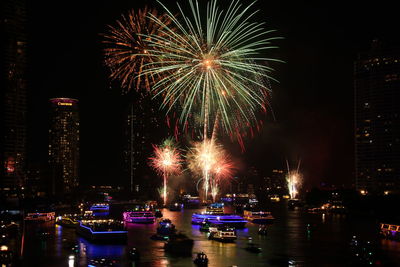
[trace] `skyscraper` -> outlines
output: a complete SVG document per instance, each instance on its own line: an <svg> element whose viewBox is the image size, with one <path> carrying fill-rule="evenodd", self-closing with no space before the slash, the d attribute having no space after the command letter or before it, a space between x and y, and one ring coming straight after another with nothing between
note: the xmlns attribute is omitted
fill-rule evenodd
<svg viewBox="0 0 400 267"><path fill-rule="evenodd" d="M0 2L0 27L1 45L0 64L1 68L0 101L0 123L1 127L0 132L0 159L1 163L0 180L0 186L3 188L20 188L24 183L25 177L26 155L26 111L27 107L26 98L27 93L26 70L26 9L25 2L20 0L5 0Z"/></svg>
<svg viewBox="0 0 400 267"><path fill-rule="evenodd" d="M159 129L159 114L150 95L144 92L137 92L133 90L126 94L128 101L126 112L126 121L124 134L124 138L126 141L124 147L124 165L125 173L129 178L129 187L131 192L144 193L146 185L149 186L149 182L142 178L149 173L148 159L152 152L152 143L157 143L157 129Z"/></svg>
<svg viewBox="0 0 400 267"><path fill-rule="evenodd" d="M356 185L357 189L364 194L368 193L387 194L400 191L400 96L400 50L391 50L385 49L376 41L374 40L371 51L361 54L355 64L355 143Z"/></svg>
<svg viewBox="0 0 400 267"><path fill-rule="evenodd" d="M73 193L79 184L79 123L78 100L69 98L54 98L50 100L51 110L49 136L49 148L48 152L49 158L49 166L51 174L52 184L51 194L64 194Z"/></svg>

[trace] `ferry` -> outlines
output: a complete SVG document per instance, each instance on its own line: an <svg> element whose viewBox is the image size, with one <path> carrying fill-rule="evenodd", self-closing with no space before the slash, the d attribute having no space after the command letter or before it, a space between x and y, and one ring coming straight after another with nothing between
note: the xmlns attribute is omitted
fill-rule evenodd
<svg viewBox="0 0 400 267"><path fill-rule="evenodd" d="M249 221L256 224L264 224L271 223L273 222L275 218L272 216L271 212L261 211L254 211L246 210L244 211L244 215L243 217Z"/></svg>
<svg viewBox="0 0 400 267"><path fill-rule="evenodd" d="M155 217L154 213L150 211L136 211L132 212L124 212L123 215L124 221L128 223L147 223L149 224L154 223L156 218Z"/></svg>
<svg viewBox="0 0 400 267"><path fill-rule="evenodd" d="M398 224L389 224L381 223L380 226L380 235L384 238L400 241L400 225Z"/></svg>
<svg viewBox="0 0 400 267"><path fill-rule="evenodd" d="M192 216L192 224L199 224L199 225L203 223L203 221L207 221L212 224L229 226L232 227L239 229L245 228L247 221L242 217L238 215L232 214L216 214L198 213L194 213Z"/></svg>
<svg viewBox="0 0 400 267"><path fill-rule="evenodd" d="M28 213L26 217L24 219L25 221L29 221L44 222L51 221L55 219L55 212L49 212L45 213L39 212L35 212L37 213Z"/></svg>
<svg viewBox="0 0 400 267"><path fill-rule="evenodd" d="M95 220L81 220L77 228L77 233L82 236L91 241L126 241L127 237L127 232L122 221L110 219L99 220L97 219Z"/></svg>
<svg viewBox="0 0 400 267"><path fill-rule="evenodd" d="M90 207L90 211L97 212L108 212L109 210L109 204L105 203L96 203L94 204Z"/></svg>
<svg viewBox="0 0 400 267"><path fill-rule="evenodd" d="M222 242L232 242L236 240L237 238L234 228L230 228L226 227L219 228L215 230L213 227L210 227L210 232L209 239L216 240Z"/></svg>

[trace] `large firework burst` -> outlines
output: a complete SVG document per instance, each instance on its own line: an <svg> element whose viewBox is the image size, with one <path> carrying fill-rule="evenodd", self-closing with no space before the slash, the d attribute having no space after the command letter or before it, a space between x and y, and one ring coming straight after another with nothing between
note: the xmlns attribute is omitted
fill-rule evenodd
<svg viewBox="0 0 400 267"><path fill-rule="evenodd" d="M167 202L167 180L170 174L178 174L181 170L181 159L180 154L174 143L171 139L166 139L161 146L157 146L153 145L154 151L154 156L150 158L150 165L158 172L163 176L163 196L164 206Z"/></svg>
<svg viewBox="0 0 400 267"><path fill-rule="evenodd" d="M183 125L195 114L199 114L202 119L197 121L203 128L204 139L207 139L209 125L215 122L217 117L224 131L231 134L234 129L245 127L255 122L257 109L265 108L270 89L264 79L273 79L270 75L272 68L265 63L279 60L262 56L261 53L277 47L271 45L271 41L280 37L268 37L274 30L266 30L263 23L252 22L255 12L250 12L251 5L245 7L236 0L232 1L227 10L221 10L217 5L217 0L208 1L205 15L197 1L189 0L191 12L188 16L178 4L179 12L182 22L177 19L168 8L161 4L165 10L168 21L172 21L171 26L150 13L149 18L159 26L161 35L144 34L143 36L149 47L147 51L153 60L147 64L141 75L161 75L161 79L157 80L152 90L163 97L162 107L170 109L178 104L181 109L180 120Z"/></svg>
<svg viewBox="0 0 400 267"><path fill-rule="evenodd" d="M125 93L132 88L138 90L141 86L150 91L150 87L155 81L155 77L151 75L140 75L143 70L143 66L147 63L151 62L152 58L148 56L148 44L144 39L143 35L149 36L147 38L151 38L150 36L155 36L162 37L163 33L160 30L160 24L167 26L172 22L166 15L159 15L156 9L151 9L146 6L142 9L129 11L126 15L122 15L121 19L116 21L116 26L108 25L108 33L104 34L104 38L103 43L107 45L104 50L105 54L105 63L111 70L110 78L114 80L119 80ZM149 18L150 13L152 18L156 18L161 23L156 23L154 20Z"/></svg>

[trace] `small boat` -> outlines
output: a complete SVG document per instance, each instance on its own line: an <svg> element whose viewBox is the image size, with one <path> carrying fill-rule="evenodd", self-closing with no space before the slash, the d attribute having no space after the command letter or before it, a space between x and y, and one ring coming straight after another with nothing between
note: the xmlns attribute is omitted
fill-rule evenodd
<svg viewBox="0 0 400 267"><path fill-rule="evenodd" d="M381 223L380 226L380 236L387 239L395 240L400 241L400 225L398 224L391 224Z"/></svg>
<svg viewBox="0 0 400 267"><path fill-rule="evenodd" d="M259 227L258 232L259 235L267 235L268 231L267 230L267 226L265 225L263 225Z"/></svg>
<svg viewBox="0 0 400 267"><path fill-rule="evenodd" d="M130 260L135 261L139 261L140 259L140 254L138 250L134 247L130 249L128 253L128 255L130 259Z"/></svg>
<svg viewBox="0 0 400 267"><path fill-rule="evenodd" d="M38 212L34 213L28 213L26 217L23 219L26 221L40 222L44 222L51 221L55 219L55 212Z"/></svg>
<svg viewBox="0 0 400 267"><path fill-rule="evenodd" d="M215 231L210 228L210 234L209 239L210 239L222 242L234 242L237 238L235 231L233 228L223 227Z"/></svg>
<svg viewBox="0 0 400 267"><path fill-rule="evenodd" d="M12 266L8 264L11 264L13 260L13 256L14 256L12 251L11 251L7 245L1 245L0 248L0 264L2 264L2 266Z"/></svg>
<svg viewBox="0 0 400 267"><path fill-rule="evenodd" d="M163 216L162 212L158 209L157 208L154 212L154 216L157 218L162 218Z"/></svg>
<svg viewBox="0 0 400 267"><path fill-rule="evenodd" d="M261 253L262 251L262 249L255 244L251 243L249 243L247 247L245 249L250 252L255 253Z"/></svg>
<svg viewBox="0 0 400 267"><path fill-rule="evenodd" d="M176 231L175 226L176 225L172 224L171 220L167 219L164 219L159 222L159 225L157 229L157 233L158 235L167 236L174 234L175 234Z"/></svg>
<svg viewBox="0 0 400 267"><path fill-rule="evenodd" d="M252 210L244 210L244 215L243 217L249 221L256 224L262 224L273 223L274 219L276 219L272 216L271 212L256 210L258 211Z"/></svg>
<svg viewBox="0 0 400 267"><path fill-rule="evenodd" d="M182 204L176 203L172 204L171 204L169 208L170 211L181 211L182 207Z"/></svg>
<svg viewBox="0 0 400 267"><path fill-rule="evenodd" d="M201 232L209 232L209 227L210 229L211 224L208 220L204 220L206 221L203 221L199 229Z"/></svg>
<svg viewBox="0 0 400 267"><path fill-rule="evenodd" d="M192 253L194 242L193 240L189 238L185 235L181 233L177 234L171 235L169 240L165 243L164 247L165 251L175 255L190 256Z"/></svg>
<svg viewBox="0 0 400 267"><path fill-rule="evenodd" d="M208 264L208 259L207 255L203 252L199 253L198 252L196 259L193 261L195 265L200 266L207 266Z"/></svg>
<svg viewBox="0 0 400 267"><path fill-rule="evenodd" d="M79 219L82 219L80 215L79 217L77 214L67 214L60 216L56 217L55 223L60 225L64 227L71 228L76 228L79 224Z"/></svg>
<svg viewBox="0 0 400 267"><path fill-rule="evenodd" d="M135 211L131 212L124 212L123 215L124 221L130 223L154 223L156 218L153 213L154 212L148 211Z"/></svg>

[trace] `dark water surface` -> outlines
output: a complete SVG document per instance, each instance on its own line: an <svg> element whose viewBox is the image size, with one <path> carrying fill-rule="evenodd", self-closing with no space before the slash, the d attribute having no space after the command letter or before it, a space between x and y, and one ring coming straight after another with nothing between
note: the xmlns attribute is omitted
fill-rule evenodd
<svg viewBox="0 0 400 267"><path fill-rule="evenodd" d="M377 222L364 218L354 218L350 216L329 214L311 214L296 210L294 211L287 210L286 203L274 203L270 208L276 218L275 224L271 225L267 236L258 236L258 225L248 223L246 229L237 231L238 239L235 243L223 243L207 240L207 234L199 231L199 226L191 225L191 214L202 210L184 210L180 212L172 212L168 210L163 210L164 217L172 220L178 230L182 231L195 241L193 251L193 258L196 252L205 252L209 259L209 266L348 266L349 258L349 242L352 236L356 235L363 240L369 240L376 244L383 262L394 266L400 262L400 242L381 240L377 238ZM165 253L163 247L163 242L150 240L150 236L156 232L157 224L148 225L128 224L129 235L127 244L94 244L75 234L75 230L50 223L43 224L27 224L24 241L23 266L87 266L89 260L103 258L116 261L115 266L194 266L192 257L174 257ZM141 261L139 265L135 265L127 260L126 252L131 247L137 247L141 254ZM252 242L259 245L262 249L262 253L258 254L250 253L244 249L249 241L248 237L252 237ZM72 255L70 247L79 243L80 251L73 261L68 257ZM37 234L37 230L50 232L50 236L46 238L40 238ZM311 231L307 231L307 223L311 226Z"/></svg>

